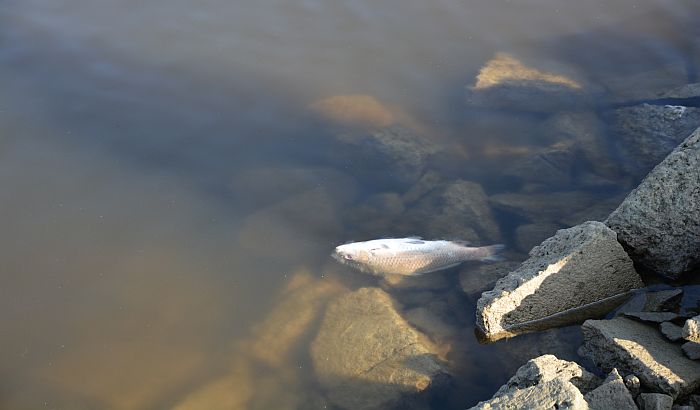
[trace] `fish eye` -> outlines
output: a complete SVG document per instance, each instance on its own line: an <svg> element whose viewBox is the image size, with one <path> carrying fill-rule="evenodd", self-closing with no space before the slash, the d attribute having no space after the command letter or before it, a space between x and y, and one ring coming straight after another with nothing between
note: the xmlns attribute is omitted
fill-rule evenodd
<svg viewBox="0 0 700 410"><path fill-rule="evenodd" d="M346 254L344 255L343 255L345 259L351 260L353 259L352 255Z"/></svg>

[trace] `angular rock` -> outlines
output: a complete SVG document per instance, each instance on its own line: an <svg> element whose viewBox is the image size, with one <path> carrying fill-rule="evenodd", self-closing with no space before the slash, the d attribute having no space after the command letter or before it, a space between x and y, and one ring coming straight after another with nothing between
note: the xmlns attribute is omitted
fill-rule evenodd
<svg viewBox="0 0 700 410"><path fill-rule="evenodd" d="M621 108L615 111L614 131L619 137L617 141L617 149L622 155L623 160L622 164L626 171L635 176L641 177L648 172L700 125L700 108L678 106L641 104L636 106Z"/></svg>
<svg viewBox="0 0 700 410"><path fill-rule="evenodd" d="M591 410L606 410L610 409L625 410L637 410L634 400L621 377L617 371L617 369L613 369L603 384L598 387L584 396Z"/></svg>
<svg viewBox="0 0 700 410"><path fill-rule="evenodd" d="M461 180L457 180L443 185L424 197L405 213L402 223L414 231L405 233L415 235L417 227L425 238L457 239L469 241L475 244L491 244L500 241L501 236L499 227L490 208L488 200L481 186L473 182Z"/></svg>
<svg viewBox="0 0 700 410"><path fill-rule="evenodd" d="M604 222L618 233L618 239L636 262L668 277L675 278L699 264L700 256L700 127L682 143L657 166Z"/></svg>
<svg viewBox="0 0 700 410"><path fill-rule="evenodd" d="M675 398L690 393L700 386L700 364L686 358L683 354L680 347L666 340L654 327L627 318L617 317L610 320L587 320L582 327L584 343L579 350L579 354L589 358L598 366L608 371L615 367L624 372L637 375L646 389L671 395Z"/></svg>
<svg viewBox="0 0 700 410"><path fill-rule="evenodd" d="M345 295L330 304L311 348L311 356L317 380L326 392L329 400L338 407L348 409L380 409L412 402L420 402L431 390L445 381L447 372L435 355L434 348L426 337L411 327L398 313L393 301L388 294L378 288L363 288Z"/></svg>
<svg viewBox="0 0 700 410"><path fill-rule="evenodd" d="M346 165L352 169L355 176L362 179L365 183L380 187L391 187L397 185L401 187L407 187L415 183L428 168L431 157L440 151L440 147L427 138L417 134L399 125L395 125L368 132L356 132L337 135L336 140L341 146L333 151L341 165Z"/></svg>
<svg viewBox="0 0 700 410"><path fill-rule="evenodd" d="M669 395L657 393L641 393L637 398L637 402L639 406L639 410L671 410L673 403L673 398Z"/></svg>
<svg viewBox="0 0 700 410"><path fill-rule="evenodd" d="M244 410L250 408L250 402L255 394L255 386L252 367L250 363L242 359L238 358L227 375L208 382L185 395L178 403L171 407L174 410L196 410L200 409L223 410Z"/></svg>
<svg viewBox="0 0 700 410"><path fill-rule="evenodd" d="M646 299L643 311L648 312L677 311L683 295L683 289L679 288L678 289L664 290L663 291L649 292L646 295Z"/></svg>
<svg viewBox="0 0 700 410"><path fill-rule="evenodd" d="M556 224L542 223L538 224L527 224L518 226L515 231L515 242L518 249L524 252L529 252L533 247L538 245L548 238L554 235L561 226Z"/></svg>
<svg viewBox="0 0 700 410"><path fill-rule="evenodd" d="M668 340L673 341L677 341L682 339L683 337L682 333L683 329L681 327L669 322L664 322L660 324L660 330Z"/></svg>
<svg viewBox="0 0 700 410"><path fill-rule="evenodd" d="M617 241L615 233L600 222L587 222L578 226L558 231L556 235L531 250L529 259L516 270L497 282L494 290L483 293L477 304L477 324L487 339L494 340L529 331L564 325L603 315L625 300L631 290L642 287L643 283L635 271L629 258Z"/></svg>
<svg viewBox="0 0 700 410"><path fill-rule="evenodd" d="M683 328L682 336L687 340L700 343L700 315L694 317L687 320L684 325Z"/></svg>
<svg viewBox="0 0 700 410"><path fill-rule="evenodd" d="M676 314L671 312L625 312L624 315L631 318L643 321L649 322L660 323L674 320L680 317Z"/></svg>
<svg viewBox="0 0 700 410"><path fill-rule="evenodd" d="M555 379L521 390L515 390L505 395L495 397L488 401L480 402L470 410L492 410L500 409L505 410L528 409L557 409L580 410L588 410L588 406L581 392L570 382L560 379Z"/></svg>
<svg viewBox="0 0 700 410"><path fill-rule="evenodd" d="M582 367L574 362L558 359L555 355L547 354L532 359L518 369L514 376L494 394L494 397L505 395L513 392L517 390L521 390L547 382L555 379L559 379L573 383L580 391L589 392L595 389L600 383L598 377L587 371Z"/></svg>
<svg viewBox="0 0 700 410"><path fill-rule="evenodd" d="M685 84L681 86L671 89L662 93L657 97L661 98L676 98L680 99L700 97L700 83L691 83L689 84Z"/></svg>
<svg viewBox="0 0 700 410"><path fill-rule="evenodd" d="M468 92L467 103L472 106L488 108L521 110L531 112L544 112L549 113L566 109L577 108L591 103L590 97L583 91L583 87L576 81L565 76L547 72L528 67L511 55L504 53L497 53L494 58L487 62L481 69L476 79L476 83Z"/></svg>
<svg viewBox="0 0 700 410"><path fill-rule="evenodd" d="M683 344L681 347L683 351L687 357L693 360L697 360L700 359L700 343L690 341Z"/></svg>
<svg viewBox="0 0 700 410"><path fill-rule="evenodd" d="M507 260L505 261L497 262L486 264L469 264L461 268L459 275L459 279L462 290L469 295L476 295L492 287L500 279L519 267L520 263Z"/></svg>
<svg viewBox="0 0 700 410"><path fill-rule="evenodd" d="M507 193L492 195L489 199L494 208L523 217L535 222L554 223L566 218L570 214L583 211L595 204L596 199L590 193L584 192L573 191L569 192L541 193L522 194L518 193Z"/></svg>

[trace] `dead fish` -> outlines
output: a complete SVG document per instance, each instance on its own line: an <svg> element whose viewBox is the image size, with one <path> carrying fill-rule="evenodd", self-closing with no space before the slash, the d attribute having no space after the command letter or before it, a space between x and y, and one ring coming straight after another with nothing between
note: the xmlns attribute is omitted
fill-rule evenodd
<svg viewBox="0 0 700 410"><path fill-rule="evenodd" d="M496 254L504 249L504 245L494 245L479 247L469 247L466 242L441 240L423 240L417 237L397 238L382 239L344 244L337 247L332 255L338 261L361 271L375 275L394 274L413 276L454 267L467 260L490 261L495 261L503 259Z"/></svg>

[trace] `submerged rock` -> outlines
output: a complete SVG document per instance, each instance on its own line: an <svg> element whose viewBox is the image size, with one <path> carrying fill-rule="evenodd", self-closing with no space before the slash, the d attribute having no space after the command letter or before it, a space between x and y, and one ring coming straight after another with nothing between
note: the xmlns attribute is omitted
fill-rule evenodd
<svg viewBox="0 0 700 410"><path fill-rule="evenodd" d="M632 191L622 203L604 222L618 234L618 238L635 262L671 278L676 278L699 264L700 256L700 127L682 143L647 176L636 189Z"/></svg>
<svg viewBox="0 0 700 410"><path fill-rule="evenodd" d="M626 171L632 175L640 177L648 172L700 125L700 108L679 106L642 104L636 106L621 108L615 111L614 131L619 137L617 141L617 149L622 155L623 160L622 164Z"/></svg>
<svg viewBox="0 0 700 410"><path fill-rule="evenodd" d="M596 203L596 198L587 192L573 191L566 192L544 193L530 193L526 194L516 193L505 193L493 195L489 199L494 208L523 217L535 222L542 223L555 223L567 218L565 217L574 213L583 211L592 206Z"/></svg>
<svg viewBox="0 0 700 410"><path fill-rule="evenodd" d="M566 409L587 409L588 407L580 389L587 391L593 390L599 382L598 378L575 363L559 359L552 355L544 355L531 360L520 368L512 378L496 392L491 400L479 403L471 409L508 409L535 408L549 409L553 408Z"/></svg>
<svg viewBox="0 0 700 410"><path fill-rule="evenodd" d="M603 383L598 387L584 396L591 410L607 410L611 409L622 410L637 410L634 400L620 375L616 369L613 369Z"/></svg>
<svg viewBox="0 0 700 410"><path fill-rule="evenodd" d="M576 81L564 75L555 74L528 67L512 55L505 53L497 53L494 58L488 61L481 69L476 78L475 84L468 92L467 102L471 106L501 109L513 109L534 112L550 112L573 108L579 108L590 103L590 98L583 91L583 87Z"/></svg>
<svg viewBox="0 0 700 410"><path fill-rule="evenodd" d="M615 233L600 222L587 222L578 226L558 231L556 235L531 250L529 259L516 270L497 282L494 290L483 293L477 304L477 324L484 333L487 339L494 340L524 332L569 324L604 314L627 299L629 291L642 287L643 283L632 266L632 262L617 241Z"/></svg>
<svg viewBox="0 0 700 410"><path fill-rule="evenodd" d="M542 223L537 224L527 224L518 226L515 231L515 241L519 251L528 252L534 247L538 245L546 239L554 235L561 226L556 224Z"/></svg>
<svg viewBox="0 0 700 410"><path fill-rule="evenodd" d="M388 107L380 102L374 97L369 95L355 94L349 95L339 95L330 97L313 102L309 107L312 111L324 119L335 124L348 127L357 127L380 128L392 125L395 121L394 113Z"/></svg>
<svg viewBox="0 0 700 410"><path fill-rule="evenodd" d="M540 150L532 154L519 159L504 169L503 174L517 179L526 183L534 183L546 185L548 188L553 187L569 187L572 183L574 176L574 171L576 163L577 149L576 143L572 141L560 141L550 146Z"/></svg>
<svg viewBox="0 0 700 410"><path fill-rule="evenodd" d="M250 409L250 403L255 393L253 369L250 363L244 359L239 358L233 365L228 374L219 378L209 381L202 386L187 394L176 404L171 408L174 410L198 410L202 409L217 410L245 410Z"/></svg>
<svg viewBox="0 0 700 410"><path fill-rule="evenodd" d="M579 351L581 355L589 358L598 366L605 370L617 368L626 373L632 373L638 376L643 386L649 390L668 394L675 398L690 393L700 386L700 363L693 362L684 356L679 346L666 340L656 328L627 318L618 317L610 320L587 320L582 327L584 342Z"/></svg>
<svg viewBox="0 0 700 410"><path fill-rule="evenodd" d="M441 150L439 146L427 138L399 125L394 125L372 131L343 133L337 136L336 141L341 145L333 151L339 163L347 166L353 170L353 174L366 183L381 187L398 185L405 188L415 183L428 168L431 158Z"/></svg>
<svg viewBox="0 0 700 410"><path fill-rule="evenodd" d="M362 288L336 300L329 305L319 331L311 347L311 356L317 380L326 391L328 399L336 406L347 409L384 409L411 403L417 407L431 390L447 380L447 370L436 357L435 350L426 337L411 327L398 313L390 296L382 290L375 288Z"/></svg>
<svg viewBox="0 0 700 410"><path fill-rule="evenodd" d="M468 241L476 245L497 243L501 239L500 228L496 222L483 189L478 183L462 180L457 180L443 185L424 197L405 213L403 223L413 228L422 227L421 231L426 238L456 239ZM411 235L416 232L406 232Z"/></svg>

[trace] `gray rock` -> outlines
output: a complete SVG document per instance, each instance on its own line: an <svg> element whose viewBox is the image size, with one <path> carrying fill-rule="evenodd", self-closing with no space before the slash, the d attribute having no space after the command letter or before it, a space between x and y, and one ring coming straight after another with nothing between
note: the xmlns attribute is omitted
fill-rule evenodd
<svg viewBox="0 0 700 410"><path fill-rule="evenodd" d="M626 410L637 410L634 400L617 370L613 369L603 383L598 387L584 396L591 410L607 410L611 409Z"/></svg>
<svg viewBox="0 0 700 410"><path fill-rule="evenodd" d="M695 407L691 406L683 405L675 405L670 409L675 410L695 410Z"/></svg>
<svg viewBox="0 0 700 410"><path fill-rule="evenodd" d="M682 336L687 340L700 343L700 315L687 319L683 327Z"/></svg>
<svg viewBox="0 0 700 410"><path fill-rule="evenodd" d="M584 342L579 350L579 354L589 358L598 366L607 371L616 368L623 372L637 375L646 389L671 395L675 398L692 392L700 385L700 364L686 358L683 354L680 347L666 340L654 327L624 317L617 317L610 320L587 320L582 327Z"/></svg>
<svg viewBox="0 0 700 410"><path fill-rule="evenodd" d="M494 290L483 293L477 304L477 324L487 339L494 340L525 332L564 325L603 315L625 300L631 290L642 287L643 283L635 271L629 258L617 241L615 233L600 222L587 222L578 226L558 231L556 235L531 250L529 259L516 270L497 282Z"/></svg>
<svg viewBox="0 0 700 410"><path fill-rule="evenodd" d="M544 124L545 132L555 135L558 140L565 139L574 143L577 151L586 163L585 168L590 169L596 175L606 178L613 178L618 184L620 179L620 168L611 157L605 134L605 123L592 111L581 111L579 112L567 112L556 114ZM581 182L581 175L576 178Z"/></svg>
<svg viewBox="0 0 700 410"><path fill-rule="evenodd" d="M318 333L311 347L311 356L317 380L326 391L328 399L336 406L347 409L379 409L421 403L431 389L436 387L446 380L446 370L436 357L434 348L426 337L411 327L398 313L395 304L387 293L377 288L362 288L343 296L330 303L323 319Z"/></svg>
<svg viewBox="0 0 700 410"><path fill-rule="evenodd" d="M677 314L669 312L625 312L624 315L631 318L640 320L642 321L659 323L664 322L671 321L679 317Z"/></svg>
<svg viewBox="0 0 700 410"><path fill-rule="evenodd" d="M673 311L677 311L683 295L683 289L679 288L678 289L664 290L663 291L649 292L646 295L646 299L643 311L650 312Z"/></svg>
<svg viewBox="0 0 700 410"><path fill-rule="evenodd" d="M696 97L700 96L700 83L691 83L689 84L685 84L681 86L672 89L664 92L659 95L659 98L687 98Z"/></svg>
<svg viewBox="0 0 700 410"><path fill-rule="evenodd" d="M598 377L587 371L582 367L574 362L558 359L555 355L547 354L532 359L518 369L514 376L493 395L496 397L509 394L517 390L521 390L547 382L556 379L560 379L572 383L581 391L586 392L590 392L600 385L600 381Z"/></svg>
<svg viewBox="0 0 700 410"><path fill-rule="evenodd" d="M587 192L573 191L568 192L542 193L519 194L521 193L506 193L493 195L489 198L494 208L523 217L535 222L556 223L564 219L568 215L586 210L595 204L596 198Z"/></svg>
<svg viewBox="0 0 700 410"><path fill-rule="evenodd" d="M630 174L640 177L646 174L691 133L700 125L700 108L685 107L679 106L642 104L637 106L627 107L616 110L613 129L618 136L618 151L622 154L623 166Z"/></svg>
<svg viewBox="0 0 700 410"><path fill-rule="evenodd" d="M462 290L469 295L476 295L492 287L500 279L519 267L520 263L507 260L505 261L497 262L486 264L468 264L461 268L459 275L459 279Z"/></svg>
<svg viewBox="0 0 700 410"><path fill-rule="evenodd" d="M407 187L415 183L428 168L431 157L440 151L440 147L429 139L419 135L399 125L395 125L369 132L356 132L337 135L336 140L341 146L333 151L341 164L346 164L353 169L355 174L368 183L380 186L389 186L398 185ZM383 172L375 172L379 168Z"/></svg>
<svg viewBox="0 0 700 410"><path fill-rule="evenodd" d="M641 383L639 379L636 375L632 374L628 374L623 378L625 385L632 396L632 397L636 397L640 393Z"/></svg>
<svg viewBox="0 0 700 410"><path fill-rule="evenodd" d="M486 244L497 243L501 239L500 229L490 208L488 200L481 186L473 182L461 180L457 180L443 185L421 199L410 209L406 212L402 222L408 227L404 230L414 230L406 234L415 234L417 227L425 238L459 239L473 242L475 244Z"/></svg>
<svg viewBox="0 0 700 410"><path fill-rule="evenodd" d="M696 266L700 260L700 127L660 163L607 219L605 223L618 233L618 239L636 262L671 278L676 278L686 271Z"/></svg>
<svg viewBox="0 0 700 410"><path fill-rule="evenodd" d="M518 249L524 252L529 252L533 247L538 245L548 238L554 235L561 226L556 224L542 223L538 224L527 224L518 226L515 231L515 242Z"/></svg>
<svg viewBox="0 0 700 410"><path fill-rule="evenodd" d="M682 329L681 327L669 322L664 322L660 324L660 330L664 335L668 339L673 342L683 339L682 333Z"/></svg>
<svg viewBox="0 0 700 410"><path fill-rule="evenodd" d="M697 360L700 359L700 343L690 341L685 343L681 346L683 351L687 357L693 360Z"/></svg>
<svg viewBox="0 0 700 410"><path fill-rule="evenodd" d="M669 395L657 393L642 393L637 397L637 401L640 410L671 410L673 403L673 398Z"/></svg>
<svg viewBox="0 0 700 410"><path fill-rule="evenodd" d="M409 204L413 203L444 184L444 178L438 173L429 170L412 186L403 194L402 198L405 204Z"/></svg>
<svg viewBox="0 0 700 410"><path fill-rule="evenodd" d="M570 382L560 379L555 379L521 390L514 390L508 394L492 398L491 400L479 403L470 409L489 410L506 410L529 409L554 409L587 410L588 406L581 392Z"/></svg>
<svg viewBox="0 0 700 410"><path fill-rule="evenodd" d="M523 182L542 184L548 187L568 187L572 184L578 151L575 141L561 141L532 154L519 159L504 169L503 174L517 179Z"/></svg>

